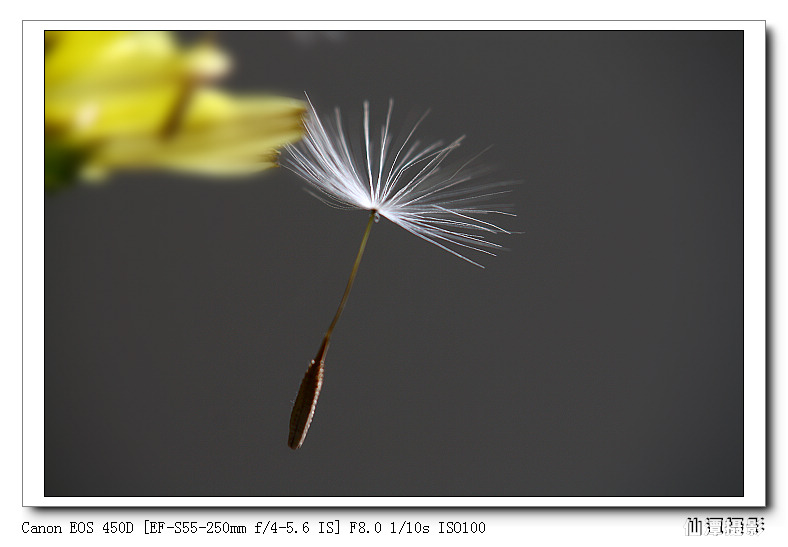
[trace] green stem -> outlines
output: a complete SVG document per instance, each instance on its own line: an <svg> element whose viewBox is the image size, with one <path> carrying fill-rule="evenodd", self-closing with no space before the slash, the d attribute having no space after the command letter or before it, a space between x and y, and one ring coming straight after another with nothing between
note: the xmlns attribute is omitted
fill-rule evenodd
<svg viewBox="0 0 788 547"><path fill-rule="evenodd" d="M299 448L303 443L311 422L322 386L324 370L324 361L332 333L342 313L354 282L373 223L376 217L376 211L372 211L346 287L337 311L326 333L320 348L316 356L312 361L303 379L291 413L290 426L290 432L287 445L294 450Z"/></svg>
<svg viewBox="0 0 788 547"><path fill-rule="evenodd" d="M375 219L376 211L372 211L369 218L353 267L340 303L336 313L325 335L322 346L327 347L334 329L343 311L354 282L365 247Z"/></svg>

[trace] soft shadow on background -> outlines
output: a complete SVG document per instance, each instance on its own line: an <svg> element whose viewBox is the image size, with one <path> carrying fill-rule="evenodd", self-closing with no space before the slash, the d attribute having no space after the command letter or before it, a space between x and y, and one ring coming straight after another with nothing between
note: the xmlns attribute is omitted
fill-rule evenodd
<svg viewBox="0 0 788 547"><path fill-rule="evenodd" d="M333 338L319 408L304 447L295 453L286 446L291 401L341 296L368 215L331 209L303 192L304 184L284 168L229 182L153 173L115 175L104 186L76 188L46 197L45 495L59 496L743 496L743 35L740 31L570 32L442 32L223 32L217 38L234 56L237 68L225 85L237 91L266 89L301 99L306 91L320 112L339 106L352 118L367 98L381 121L391 96L399 123L432 109L420 132L427 139L453 139L465 133L464 158L494 144L483 157L501 179L521 179L509 198L519 214L509 227L523 233L501 240L508 249L478 269L384 221L374 226L353 293Z"/></svg>

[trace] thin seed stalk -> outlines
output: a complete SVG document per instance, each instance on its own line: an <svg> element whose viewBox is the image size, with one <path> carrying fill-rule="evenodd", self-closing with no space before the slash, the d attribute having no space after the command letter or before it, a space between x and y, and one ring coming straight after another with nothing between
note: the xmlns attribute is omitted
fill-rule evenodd
<svg viewBox="0 0 788 547"><path fill-rule="evenodd" d="M351 290L377 213L373 210L370 215L356 258L343 295L337 310L326 332L317 355L311 362L302 381L291 413L288 446L294 450L300 448L304 441L313 417L323 381L325 355L328 349L332 333L342 314Z"/></svg>

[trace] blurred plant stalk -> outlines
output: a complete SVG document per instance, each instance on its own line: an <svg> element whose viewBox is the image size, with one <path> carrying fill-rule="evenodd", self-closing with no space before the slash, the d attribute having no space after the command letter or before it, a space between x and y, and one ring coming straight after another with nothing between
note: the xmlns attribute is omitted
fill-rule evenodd
<svg viewBox="0 0 788 547"><path fill-rule="evenodd" d="M220 177L253 173L275 166L279 148L299 140L303 134L304 102L295 99L258 94L244 96L232 95L215 88L214 84L229 72L232 60L208 37L188 48L180 47L169 32L115 31L46 31L45 36L45 188L55 190L77 183L103 181L114 171L132 169L166 169Z"/></svg>

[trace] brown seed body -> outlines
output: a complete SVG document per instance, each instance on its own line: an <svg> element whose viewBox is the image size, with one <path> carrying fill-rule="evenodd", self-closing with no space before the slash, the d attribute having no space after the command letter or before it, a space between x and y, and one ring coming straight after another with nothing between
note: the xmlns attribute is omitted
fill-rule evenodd
<svg viewBox="0 0 788 547"><path fill-rule="evenodd" d="M304 441L314 415L318 399L323 383L325 354L329 344L325 339L316 357L311 362L303 379L291 413L288 446L294 450L300 448Z"/></svg>

